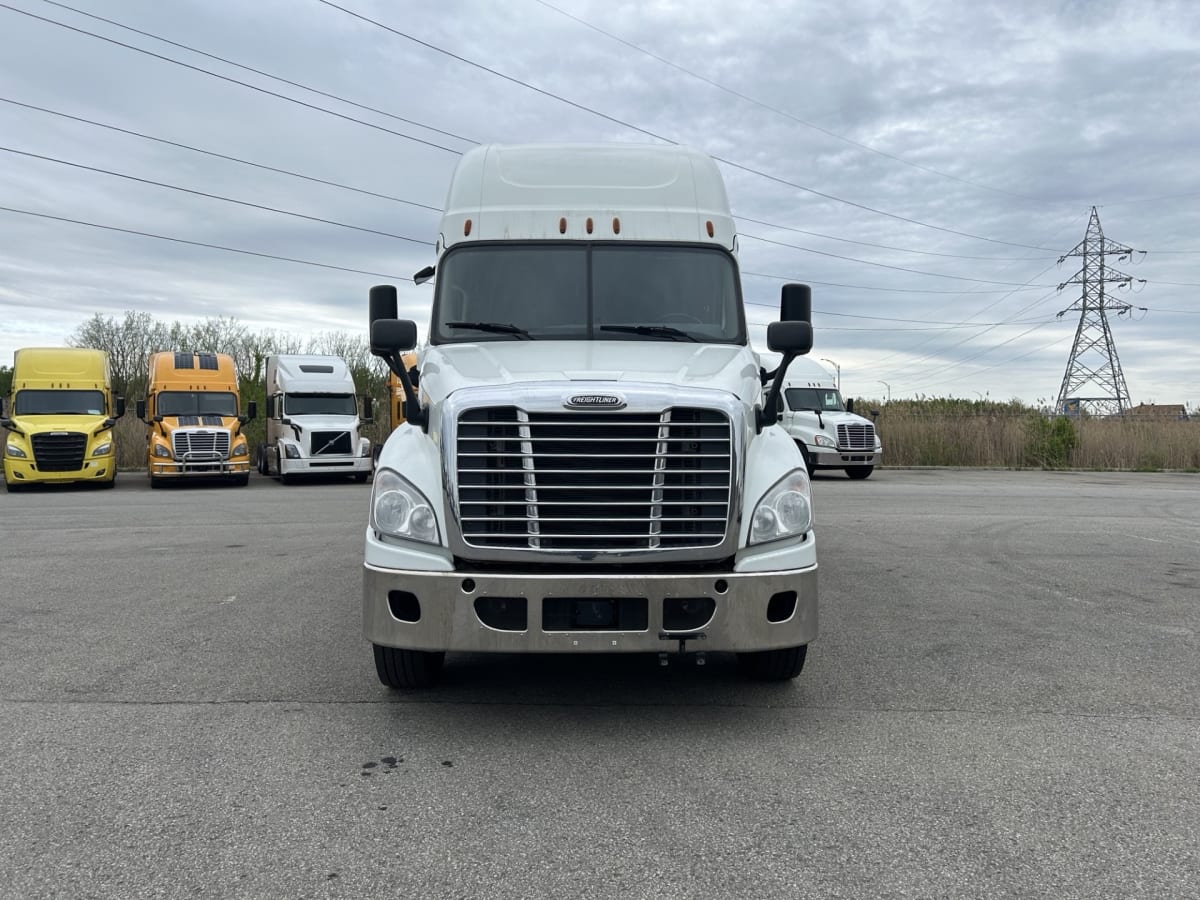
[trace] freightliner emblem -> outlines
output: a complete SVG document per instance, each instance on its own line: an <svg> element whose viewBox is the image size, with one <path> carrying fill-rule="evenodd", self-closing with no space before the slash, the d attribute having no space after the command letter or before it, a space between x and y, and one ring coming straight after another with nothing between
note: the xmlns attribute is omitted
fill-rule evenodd
<svg viewBox="0 0 1200 900"><path fill-rule="evenodd" d="M627 404L623 397L617 395L597 393L593 394L579 394L571 396L563 405L568 408L579 409L591 409L614 410L624 408Z"/></svg>

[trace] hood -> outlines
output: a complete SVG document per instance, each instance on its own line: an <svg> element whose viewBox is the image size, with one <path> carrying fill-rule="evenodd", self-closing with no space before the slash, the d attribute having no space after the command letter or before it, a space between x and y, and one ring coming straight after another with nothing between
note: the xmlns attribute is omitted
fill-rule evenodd
<svg viewBox="0 0 1200 900"><path fill-rule="evenodd" d="M646 341L496 341L476 344L446 344L427 347L421 361L420 389L427 401L435 404L456 391L477 386L554 382L648 383L693 388L710 388L739 396L745 403L753 403L761 390L755 355L746 345Z"/></svg>
<svg viewBox="0 0 1200 900"><path fill-rule="evenodd" d="M25 434L55 432L70 432L94 434L107 417L103 415L89 414L51 414L47 415L27 415L13 416L11 420L14 428Z"/></svg>
<svg viewBox="0 0 1200 900"><path fill-rule="evenodd" d="M827 428L841 424L873 424L871 420L857 414L843 411L821 411L820 416ZM805 417L806 421L816 422L818 413L812 410L803 410L791 411L784 411L782 421L785 425L797 417Z"/></svg>

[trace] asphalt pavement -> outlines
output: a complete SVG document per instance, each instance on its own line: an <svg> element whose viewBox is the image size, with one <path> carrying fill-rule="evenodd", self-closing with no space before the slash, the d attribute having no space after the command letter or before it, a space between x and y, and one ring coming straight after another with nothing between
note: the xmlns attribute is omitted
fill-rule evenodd
<svg viewBox="0 0 1200 900"><path fill-rule="evenodd" d="M370 486L341 481L286 486L254 474L248 487L210 485L151 491L144 475L123 472L114 491L64 489L0 495L0 889L4 897L706 897L1153 897L1200 897L1200 475L885 468L862 482L833 473L815 478L822 630L797 681L766 685L740 679L731 656L659 667L656 657L449 656L442 686L404 694L380 686L361 629L361 552Z"/></svg>

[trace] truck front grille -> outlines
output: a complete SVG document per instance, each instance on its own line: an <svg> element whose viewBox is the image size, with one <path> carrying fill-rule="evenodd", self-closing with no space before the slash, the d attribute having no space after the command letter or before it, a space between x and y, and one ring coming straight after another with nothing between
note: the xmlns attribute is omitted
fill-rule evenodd
<svg viewBox="0 0 1200 900"><path fill-rule="evenodd" d="M457 504L464 543L472 547L584 552L706 548L722 544L729 524L733 462L731 424L722 412L700 408L671 408L661 413L575 412L529 413L512 406L480 408L463 412L458 419L456 444Z"/></svg>
<svg viewBox="0 0 1200 900"><path fill-rule="evenodd" d="M174 455L178 458L188 454L203 454L211 458L227 459L230 451L230 432L226 430L201 430L197 431L177 430L172 434Z"/></svg>
<svg viewBox="0 0 1200 900"><path fill-rule="evenodd" d="M862 424L838 424L838 449L863 450L873 450L875 445L875 432L873 424L866 423Z"/></svg>
<svg viewBox="0 0 1200 900"><path fill-rule="evenodd" d="M51 472L78 471L82 469L88 436L82 433L68 432L35 434L31 438L35 462L40 472Z"/></svg>
<svg viewBox="0 0 1200 900"><path fill-rule="evenodd" d="M343 431L313 431L311 435L310 449L313 456L347 456L351 454L351 436L349 432Z"/></svg>

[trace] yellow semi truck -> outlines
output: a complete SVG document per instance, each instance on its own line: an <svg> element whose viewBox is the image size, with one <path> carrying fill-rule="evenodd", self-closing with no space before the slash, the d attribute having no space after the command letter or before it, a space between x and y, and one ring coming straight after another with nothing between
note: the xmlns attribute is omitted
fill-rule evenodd
<svg viewBox="0 0 1200 900"><path fill-rule="evenodd" d="M147 463L151 487L160 488L169 483L196 478L227 478L240 487L248 484L251 464L247 439L241 427L257 416L256 404L251 400L246 414L240 414L240 396L235 366L231 357L221 353L165 351L150 356L146 399L137 402L137 417L148 425Z"/></svg>
<svg viewBox="0 0 1200 900"><path fill-rule="evenodd" d="M0 401L0 425L7 429L3 457L4 484L8 491L16 491L35 484L85 482L111 489L116 479L116 458L112 428L125 411L124 398L113 396L108 354L101 350L77 348L23 348L15 351L11 399L7 405Z"/></svg>

